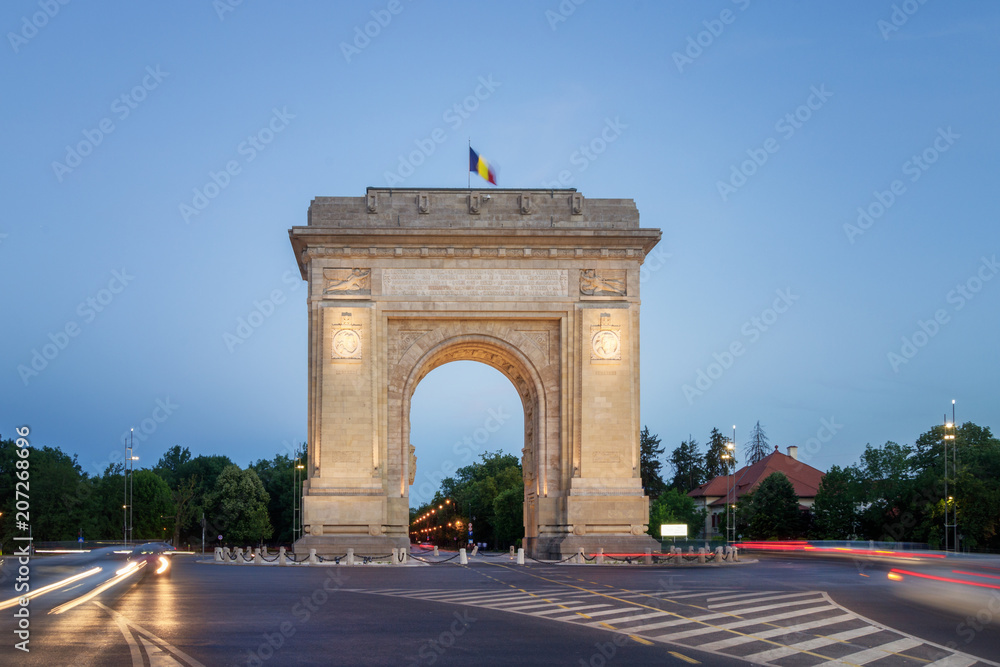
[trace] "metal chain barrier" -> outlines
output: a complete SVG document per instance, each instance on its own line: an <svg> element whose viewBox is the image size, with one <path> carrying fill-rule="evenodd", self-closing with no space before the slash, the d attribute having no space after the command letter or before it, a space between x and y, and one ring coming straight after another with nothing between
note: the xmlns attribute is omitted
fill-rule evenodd
<svg viewBox="0 0 1000 667"><path fill-rule="evenodd" d="M280 554L276 555L272 558L267 558L262 555L261 554L261 559L266 562L275 562L279 560Z"/></svg>
<svg viewBox="0 0 1000 667"><path fill-rule="evenodd" d="M339 564L342 558L345 558L347 554L342 555L338 556L326 557L317 554L317 560L320 562L334 562L337 564Z"/></svg>
<svg viewBox="0 0 1000 667"><path fill-rule="evenodd" d="M631 556L626 556L623 558L618 558L612 555L605 554L604 558L609 558L616 562L623 562L629 564L631 564L633 561Z"/></svg>
<svg viewBox="0 0 1000 667"><path fill-rule="evenodd" d="M456 554L444 560L438 561L433 561L425 559L415 555L411 557L422 562L434 565L446 563L459 557L460 554L456 553Z"/></svg>
<svg viewBox="0 0 1000 667"><path fill-rule="evenodd" d="M563 560L553 561L552 562L539 560L535 558L530 556L525 557L529 559L541 564L547 564L545 565L553 564L557 564L564 563L576 557L579 554L572 554Z"/></svg>
<svg viewBox="0 0 1000 667"><path fill-rule="evenodd" d="M376 560L383 560L392 558L392 554L385 554L387 555L371 556L361 556L363 564L368 564Z"/></svg>

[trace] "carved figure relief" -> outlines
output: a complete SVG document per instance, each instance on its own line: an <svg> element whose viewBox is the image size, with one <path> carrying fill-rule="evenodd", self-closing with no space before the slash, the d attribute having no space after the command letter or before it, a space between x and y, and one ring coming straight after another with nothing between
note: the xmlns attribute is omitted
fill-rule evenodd
<svg viewBox="0 0 1000 667"><path fill-rule="evenodd" d="M616 271L612 270L599 273L594 269L585 269L580 272L580 294L588 296L626 296L626 288L625 272L621 270Z"/></svg>
<svg viewBox="0 0 1000 667"><path fill-rule="evenodd" d="M328 269L324 270L325 287L323 293L325 295L370 295L371 291L370 280L371 269L356 268L351 270L345 269Z"/></svg>
<svg viewBox="0 0 1000 667"><path fill-rule="evenodd" d="M600 324L592 326L591 345L591 360L617 361L621 359L621 350L620 325L611 324L611 317L609 313L602 313L600 317Z"/></svg>
<svg viewBox="0 0 1000 667"><path fill-rule="evenodd" d="M362 359L362 342L360 331L362 325L353 323L351 313L345 311L341 316L341 322L339 326L335 326L332 343L332 355L334 359Z"/></svg>
<svg viewBox="0 0 1000 667"><path fill-rule="evenodd" d="M415 446L411 444L409 446L409 485L411 486L414 484L416 471L417 459L415 455Z"/></svg>

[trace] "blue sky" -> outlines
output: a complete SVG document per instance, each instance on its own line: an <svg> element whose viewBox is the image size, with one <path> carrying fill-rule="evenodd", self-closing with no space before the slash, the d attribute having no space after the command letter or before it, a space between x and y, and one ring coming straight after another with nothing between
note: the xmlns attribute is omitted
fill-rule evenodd
<svg viewBox="0 0 1000 667"><path fill-rule="evenodd" d="M467 141L499 167L502 187L543 187L560 179L587 197L635 198L643 225L664 230L642 282L641 418L671 449L690 434L703 444L713 426L743 438L758 419L780 447L795 444L819 468L852 463L867 443L908 442L939 421L955 398L959 420L1000 426L996 393L1000 234L992 195L999 170L1000 8L993 2L792 1L431 3L414 1L243 3L101 3L15 0L0 10L2 29L4 211L0 219L1 306L5 319L0 367L0 434L27 423L36 445L59 445L93 473L120 453L123 433L135 426L142 464L152 464L172 444L248 464L306 439L306 308L286 230L303 223L313 196L362 196L366 186L465 186ZM412 419L422 482L471 456L455 442L520 453L523 419L514 389L497 372L471 362L438 368L417 388ZM443 139L410 175L399 163L436 131ZM257 309L262 322L241 345L226 340ZM491 410L508 416L500 429L481 437Z"/></svg>

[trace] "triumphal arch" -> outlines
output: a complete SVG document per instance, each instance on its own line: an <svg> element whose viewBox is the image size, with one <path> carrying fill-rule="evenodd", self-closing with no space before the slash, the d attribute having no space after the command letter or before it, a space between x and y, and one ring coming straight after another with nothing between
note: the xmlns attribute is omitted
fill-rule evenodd
<svg viewBox="0 0 1000 667"><path fill-rule="evenodd" d="M524 410L524 543L528 553L541 558L586 551L640 551L656 544L646 533L649 504L641 486L639 460L639 344L640 266L662 235L658 229L640 229L638 210L631 199L587 199L573 189L551 190L389 189L369 188L363 197L318 197L311 202L307 225L289 230L302 278L308 282L309 336L308 472L303 501L304 534L296 549L315 548L321 553L384 553L409 544L408 494L414 471L409 438L411 399L419 382L434 368L455 360L477 360L502 372L519 392Z"/></svg>

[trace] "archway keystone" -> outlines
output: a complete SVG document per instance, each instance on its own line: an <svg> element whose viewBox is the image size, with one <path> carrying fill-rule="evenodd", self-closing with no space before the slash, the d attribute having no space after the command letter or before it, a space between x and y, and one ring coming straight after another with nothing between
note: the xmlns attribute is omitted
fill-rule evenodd
<svg viewBox="0 0 1000 667"><path fill-rule="evenodd" d="M534 557L555 557L577 552L577 548L633 551L657 545L647 534L648 504L639 477L639 271L644 258L660 239L659 229L641 229L633 200L611 199L586 200L574 190L525 190L368 189L365 197L320 197L311 202L307 226L288 231L303 279L309 282L309 461L303 501L305 535L295 546L324 553L384 553L409 544L409 487L411 483L410 402L417 385L433 369L451 361L470 360L488 364L506 376L518 392L524 411L525 546Z"/></svg>

